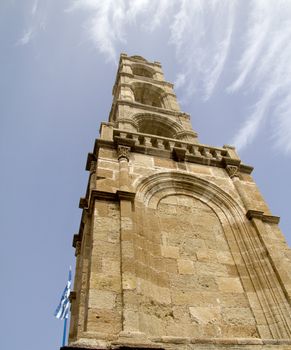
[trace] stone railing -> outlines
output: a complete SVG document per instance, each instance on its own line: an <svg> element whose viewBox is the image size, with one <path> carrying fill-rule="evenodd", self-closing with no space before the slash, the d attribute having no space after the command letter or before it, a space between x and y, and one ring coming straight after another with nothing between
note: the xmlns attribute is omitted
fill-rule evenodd
<svg viewBox="0 0 291 350"><path fill-rule="evenodd" d="M126 144L130 146L137 151L141 151L142 149L146 149L149 151L154 149L163 153L168 152L173 152L177 156L201 158L202 159L210 159L218 161L221 161L223 157L232 158L227 149L223 148L212 147L197 143L192 143L164 137L160 136L124 131L114 129L114 139L117 143Z"/></svg>

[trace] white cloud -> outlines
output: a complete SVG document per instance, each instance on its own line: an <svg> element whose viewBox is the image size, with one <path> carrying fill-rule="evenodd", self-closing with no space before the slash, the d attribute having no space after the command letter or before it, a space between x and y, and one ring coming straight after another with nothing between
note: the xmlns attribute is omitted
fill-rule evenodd
<svg viewBox="0 0 291 350"><path fill-rule="evenodd" d="M240 150L244 148L253 142L259 130L262 126L264 121L265 121L271 98L272 98L276 90L276 89L269 88L264 95L256 104L253 108L253 111L249 117L245 121L240 129L234 137L231 143L235 145Z"/></svg>
<svg viewBox="0 0 291 350"><path fill-rule="evenodd" d="M26 31L25 32L22 37L18 40L17 45L25 46L25 45L29 44L33 36L34 32L32 28L31 28Z"/></svg>
<svg viewBox="0 0 291 350"><path fill-rule="evenodd" d="M28 25L26 26L27 28L24 32L24 33L16 43L16 45L24 46L29 44L36 37L40 30L45 30L46 24L46 14L44 10L40 8L39 4L39 0L35 0L32 4L31 10L28 12L27 19ZM42 4L44 7L45 3L43 0Z"/></svg>
<svg viewBox="0 0 291 350"><path fill-rule="evenodd" d="M190 96L195 92L201 94L205 100L209 99L214 91L221 75L225 67L225 64L230 48L236 12L237 1L232 1L222 0L218 1L214 0L182 0L180 4L179 10L175 16L171 29L171 43L175 46L177 58L184 70L183 74L187 76L188 82L187 95Z"/></svg>
<svg viewBox="0 0 291 350"><path fill-rule="evenodd" d="M153 33L158 30L159 26L166 25L169 30L169 43L173 48L180 66L176 81L176 89L183 89L183 100L196 95L205 101L210 99L221 82L220 90L237 97L241 94L253 97L249 100L257 99L253 106L244 106L244 113L251 111L233 139L234 143L241 149L250 144L256 137L264 120L273 125L270 134L276 147L282 147L291 154L291 124L290 120L291 108L290 70L291 44L291 0L246 0L242 2L234 0L80 0L72 0L71 10L87 11L88 19L85 25L87 36L101 53L105 55L108 61L117 62L120 43L125 43L130 30L134 30L135 26ZM222 76L224 72L232 82L227 87ZM237 61L231 61L231 68L228 63L234 56Z"/></svg>
<svg viewBox="0 0 291 350"><path fill-rule="evenodd" d="M31 13L33 16L37 13L38 5L38 0L35 0L33 4L32 11L31 9Z"/></svg>
<svg viewBox="0 0 291 350"><path fill-rule="evenodd" d="M112 61L117 62L117 56L116 47L121 43L126 43L127 27L131 24L137 24L151 31L157 28L161 24L162 14L171 6L172 0L164 0L153 2L149 0L136 0L132 1L120 0L75 0L69 11L82 10L88 12L89 18L85 25L88 34L88 38L92 41L99 51L106 56L108 61ZM144 16L150 12L151 16Z"/></svg>
<svg viewBox="0 0 291 350"><path fill-rule="evenodd" d="M260 131L261 122L269 118L272 125L270 135L274 142L275 147L280 147L286 153L291 153L291 70L290 66L291 48L291 2L286 0L270 1L258 0L252 2L251 13L248 23L248 32L246 33L245 46L240 60L237 67L237 76L234 81L228 89L229 92L236 92L245 91L246 93L255 92L258 96L258 102L255 107L253 112L240 129L233 141L240 149L246 148ZM276 107L268 109L268 107L276 105Z"/></svg>
<svg viewBox="0 0 291 350"><path fill-rule="evenodd" d="M186 84L186 75L181 73L179 73L176 78L175 82L174 83L175 88L178 89L182 87Z"/></svg>
<svg viewBox="0 0 291 350"><path fill-rule="evenodd" d="M136 0L132 1L122 0L74 0L70 10L82 10L88 12L88 19L85 25L89 38L100 52L106 56L109 61L117 62L117 48L120 43L125 43L130 23L153 32L169 18L173 23L170 28L170 41L174 47L178 58L183 68L181 74L187 76L187 93L190 97L195 89L194 84L201 84L199 91L206 100L211 96L223 71L230 47L235 17L236 1L220 0L161 0L157 1L143 0Z"/></svg>

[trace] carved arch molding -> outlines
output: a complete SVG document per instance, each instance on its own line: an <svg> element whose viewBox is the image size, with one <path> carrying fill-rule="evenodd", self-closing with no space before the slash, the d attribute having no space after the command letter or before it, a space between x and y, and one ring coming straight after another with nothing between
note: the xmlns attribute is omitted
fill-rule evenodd
<svg viewBox="0 0 291 350"><path fill-rule="evenodd" d="M189 207L196 204L201 206L202 213L200 220L200 226L207 225L207 215L211 217L216 216L222 230L224 239L227 244L231 258L235 265L234 282L240 281L236 291L245 296L248 304L247 306L251 312L249 323L256 330L245 336L252 337L282 339L291 338L290 307L282 286L272 266L265 247L261 243L259 234L246 217L244 208L222 189L210 182L195 176L176 172L165 172L149 176L136 184L135 212L137 225L136 230L141 240L145 240L143 228L148 226L153 235L159 234L158 238L152 237L152 241L161 242L161 258L167 264L176 258L185 263L181 268L182 280L191 282L195 277L190 270L192 265L184 261L183 257L178 256L179 252L172 247L163 246L163 232L168 230L160 226L157 233L149 226L159 219L161 209L172 210L168 205L185 199ZM213 314L209 315L209 310L203 306L190 309L190 316L194 322L204 322L205 329L209 329L210 324L219 326L220 322L231 326L231 319L228 323L222 320L220 311L211 304ZM169 294L168 307L162 309L166 316L171 314L171 309L175 303ZM169 286L165 280L160 287L161 294ZM230 286L230 298L235 296L236 286ZM163 275L156 277L156 285L163 281ZM203 312L208 315L209 320L203 319ZM162 304L166 304L167 295L165 294ZM174 335L175 331L170 330L168 335ZM152 292L151 287L145 287L141 294L148 288ZM156 246L148 244L149 250ZM152 319L146 323L155 323ZM215 270L208 273L215 275ZM232 281L225 278L225 283ZM220 336L215 333L210 336ZM190 211L188 215L194 215ZM165 248L166 253L162 254ZM189 230L193 229L189 225ZM244 327L240 326L240 331Z"/></svg>

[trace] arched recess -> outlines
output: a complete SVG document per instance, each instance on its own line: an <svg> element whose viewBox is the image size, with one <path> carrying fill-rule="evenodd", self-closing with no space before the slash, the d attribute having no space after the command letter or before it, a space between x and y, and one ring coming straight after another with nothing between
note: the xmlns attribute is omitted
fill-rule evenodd
<svg viewBox="0 0 291 350"><path fill-rule="evenodd" d="M159 87L149 83L137 82L135 82L131 84L131 88L133 92L135 101L143 104L161 108L168 108L167 102L165 97L167 95L164 90Z"/></svg>
<svg viewBox="0 0 291 350"><path fill-rule="evenodd" d="M135 63L134 62L131 66L133 75L141 76L153 79L155 74L155 70L152 68L143 64Z"/></svg>
<svg viewBox="0 0 291 350"><path fill-rule="evenodd" d="M227 193L213 183L193 175L175 172L165 172L149 176L136 184L135 215L137 237L135 238L137 285L137 292L141 297L139 308L139 323L140 331L154 335L156 329L167 328L167 335L176 336L181 335L199 337L215 337L278 338L290 338L290 307L271 264L266 251L251 224L246 218L244 208ZM193 205L200 203L201 217L197 216L197 221L203 222L205 226L209 225L207 216L216 217L220 224L222 231L230 256L229 270L227 274L217 265L217 270L210 264L204 266L197 264L204 269L209 268L209 275L215 278L216 288L213 293L201 290L193 291L193 298L189 297L189 288L185 293L183 285L192 285L195 278L195 272L189 272L193 263L187 261L178 248L164 243L162 233L168 229L160 225L160 204L167 204L167 199L177 199L177 205L187 197ZM173 296L171 288L171 273L182 287ZM224 302L207 299L206 295L214 297L218 292ZM234 299L234 304L225 311L225 303ZM180 276L179 264L183 264ZM169 274L169 265L173 270ZM207 279L203 282L208 285ZM228 333L229 328L233 331ZM228 316L232 313L233 317Z"/></svg>
<svg viewBox="0 0 291 350"><path fill-rule="evenodd" d="M164 137L172 138L176 138L177 134L183 131L182 126L176 122L166 117L159 115L148 113L142 113L134 116L133 119L137 126L137 130L141 133L152 134Z"/></svg>

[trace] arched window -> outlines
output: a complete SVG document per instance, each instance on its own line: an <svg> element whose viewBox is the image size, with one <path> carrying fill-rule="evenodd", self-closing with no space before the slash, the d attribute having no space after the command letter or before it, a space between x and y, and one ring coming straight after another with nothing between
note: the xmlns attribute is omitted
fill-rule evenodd
<svg viewBox="0 0 291 350"><path fill-rule="evenodd" d="M141 76L149 78L153 78L154 74L154 72L152 70L145 66L141 65L133 65L132 67L132 71L134 75Z"/></svg>
<svg viewBox="0 0 291 350"><path fill-rule="evenodd" d="M149 78L153 79L155 71L144 65L140 64L134 64L131 66L132 72L135 76L136 75L143 77Z"/></svg>
<svg viewBox="0 0 291 350"><path fill-rule="evenodd" d="M182 130L180 125L179 125L174 121L166 117L162 117L161 115L149 114L137 114L133 119L137 126L137 131L141 133L150 134L170 138L176 138L178 133Z"/></svg>
<svg viewBox="0 0 291 350"><path fill-rule="evenodd" d="M132 87L134 95L134 96L136 102L151 106L163 108L164 107L162 95L163 91L160 89L150 84L144 84L141 83L137 84L133 84Z"/></svg>
<svg viewBox="0 0 291 350"><path fill-rule="evenodd" d="M166 125L162 122L161 122L147 118L141 120L138 128L139 132L149 134L170 138L174 138L175 136L175 131L167 125Z"/></svg>

